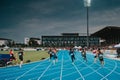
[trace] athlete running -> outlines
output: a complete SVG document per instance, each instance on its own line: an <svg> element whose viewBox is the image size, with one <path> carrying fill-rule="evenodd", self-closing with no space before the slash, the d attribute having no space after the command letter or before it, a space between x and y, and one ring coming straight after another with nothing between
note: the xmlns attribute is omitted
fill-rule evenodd
<svg viewBox="0 0 120 80"><path fill-rule="evenodd" d="M71 57L72 63L74 63L75 57L75 53L73 48L70 48L69 54Z"/></svg>
<svg viewBox="0 0 120 80"><path fill-rule="evenodd" d="M83 60L87 62L86 51L85 49L82 49L81 53L83 58Z"/></svg>
<svg viewBox="0 0 120 80"><path fill-rule="evenodd" d="M10 61L6 63L8 64L12 64L13 66L13 60L14 60L16 65L17 61L17 60L14 55L14 51L12 49L9 51L10 57Z"/></svg>
<svg viewBox="0 0 120 80"><path fill-rule="evenodd" d="M18 53L19 58L20 62L20 69L22 67L23 61L23 57L24 53L22 49L20 49L20 51Z"/></svg>
<svg viewBox="0 0 120 80"><path fill-rule="evenodd" d="M95 64L98 58L98 54L96 49L95 49L92 51L94 55L94 62Z"/></svg>
<svg viewBox="0 0 120 80"><path fill-rule="evenodd" d="M104 66L104 61L103 54L99 48L97 51L98 56L101 66Z"/></svg>
<svg viewBox="0 0 120 80"><path fill-rule="evenodd" d="M50 48L48 52L48 53L50 56L49 57L49 61L51 61L52 57L52 49Z"/></svg>

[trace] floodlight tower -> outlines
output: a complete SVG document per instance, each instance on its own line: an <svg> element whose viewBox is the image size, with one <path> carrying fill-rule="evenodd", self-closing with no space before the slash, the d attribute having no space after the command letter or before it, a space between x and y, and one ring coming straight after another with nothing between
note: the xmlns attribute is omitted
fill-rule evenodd
<svg viewBox="0 0 120 80"><path fill-rule="evenodd" d="M84 0L84 5L86 8L87 13L86 11L87 15L86 13L87 17L86 16L87 19L87 49L89 46L89 8L91 5L91 0Z"/></svg>

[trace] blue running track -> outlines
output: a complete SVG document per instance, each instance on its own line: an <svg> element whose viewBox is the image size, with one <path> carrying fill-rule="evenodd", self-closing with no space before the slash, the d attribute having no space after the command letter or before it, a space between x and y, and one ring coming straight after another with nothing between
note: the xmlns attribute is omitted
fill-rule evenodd
<svg viewBox="0 0 120 80"><path fill-rule="evenodd" d="M120 80L120 61L113 60L105 58L105 64L102 68L98 59L97 63L93 63L94 61L94 56L89 53L87 55L88 62L83 61L83 60L80 53L76 51L75 57L76 57L75 63L73 64L72 65L71 59L69 55L67 50L62 50L58 52L58 61L55 65L47 59L45 60L32 63L26 64L23 65L22 68L19 68L19 66L8 67L4 68L0 68L0 80Z"/></svg>

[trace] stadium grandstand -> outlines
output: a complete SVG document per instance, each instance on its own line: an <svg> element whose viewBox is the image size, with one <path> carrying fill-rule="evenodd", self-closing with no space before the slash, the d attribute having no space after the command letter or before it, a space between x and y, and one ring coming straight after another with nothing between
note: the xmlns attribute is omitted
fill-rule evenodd
<svg viewBox="0 0 120 80"><path fill-rule="evenodd" d="M120 43L120 27L112 26L108 26L90 35L96 37L100 37L101 39L101 45L104 45L102 46L107 45L111 45Z"/></svg>

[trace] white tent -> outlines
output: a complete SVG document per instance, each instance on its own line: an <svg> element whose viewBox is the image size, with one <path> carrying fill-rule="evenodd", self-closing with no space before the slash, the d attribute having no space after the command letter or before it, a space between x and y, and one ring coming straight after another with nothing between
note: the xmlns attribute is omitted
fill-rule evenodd
<svg viewBox="0 0 120 80"><path fill-rule="evenodd" d="M5 45L4 49L8 49L10 47L6 46Z"/></svg>
<svg viewBox="0 0 120 80"><path fill-rule="evenodd" d="M120 48L120 43L114 46L116 48Z"/></svg>
<svg viewBox="0 0 120 80"><path fill-rule="evenodd" d="M80 46L76 46L73 48L78 49L83 48Z"/></svg>

